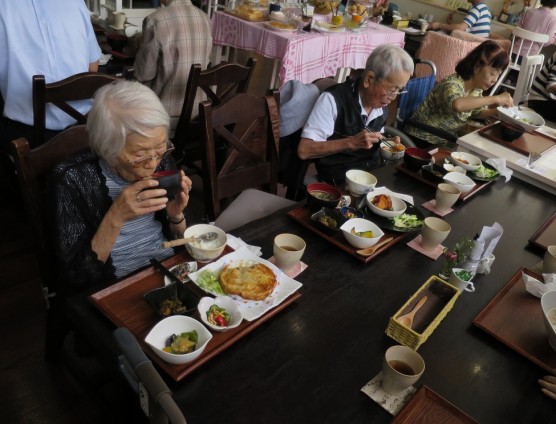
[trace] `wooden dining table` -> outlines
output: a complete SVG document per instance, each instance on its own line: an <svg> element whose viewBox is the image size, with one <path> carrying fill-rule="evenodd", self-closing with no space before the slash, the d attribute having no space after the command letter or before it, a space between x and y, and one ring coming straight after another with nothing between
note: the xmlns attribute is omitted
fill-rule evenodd
<svg viewBox="0 0 556 424"><path fill-rule="evenodd" d="M394 417L360 390L380 372L386 348L398 343L385 334L389 320L430 277L439 273L444 259L433 260L406 245L419 233L408 233L403 241L393 245L368 263L360 261L290 217L286 209L235 230L233 234L250 244L260 246L264 259L272 256L273 236L286 232L297 234L307 242L302 260L308 267L295 279L302 283L301 296L177 382L159 368L189 423L390 423ZM556 403L541 393L537 380L546 374L548 370L472 322L512 279L521 267L533 268L541 261L543 250L527 242L556 210L556 197L516 178L506 182L500 178L467 200L456 203L453 212L444 217L453 228L443 245L451 247L466 235L473 236L497 222L504 228L504 233L494 252L495 256L490 273L475 277L475 293L463 292L438 326L418 350L427 365L415 387L423 387L479 423L556 423ZM71 298L69 314L76 328L104 349L107 358L115 354L110 335L116 326L91 301L89 292ZM434 197L434 188L398 171L391 165L374 170L379 185L413 196L415 205L427 216L434 215L420 205ZM549 349L541 321L530 323L540 335L535 341L547 356L545 364L556 358L556 352ZM519 293L537 317L537 299L525 293ZM141 271L163 283L153 267ZM132 284L137 275L124 280Z"/></svg>
<svg viewBox="0 0 556 424"><path fill-rule="evenodd" d="M393 44L403 47L405 34L395 29L370 22L365 29L358 32L347 31L335 33L326 33L315 31L301 33L272 30L265 22L251 22L227 12L216 11L211 20L214 51L213 63L219 63L222 56L222 48L228 46L254 52L274 60L273 70L270 88L277 88L290 80L299 80L307 84L321 77L336 76L338 70L364 68L367 58L374 48L383 44ZM315 16L314 20L326 20L325 16Z"/></svg>

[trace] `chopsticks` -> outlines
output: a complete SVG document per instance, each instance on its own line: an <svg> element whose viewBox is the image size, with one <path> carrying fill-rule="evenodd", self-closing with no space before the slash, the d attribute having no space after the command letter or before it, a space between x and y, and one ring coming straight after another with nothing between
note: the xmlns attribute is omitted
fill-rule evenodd
<svg viewBox="0 0 556 424"><path fill-rule="evenodd" d="M396 147L395 144L392 144L390 143L391 139L386 137L384 137L380 140L389 147L394 149ZM366 125L364 125L364 129L370 133L374 132Z"/></svg>

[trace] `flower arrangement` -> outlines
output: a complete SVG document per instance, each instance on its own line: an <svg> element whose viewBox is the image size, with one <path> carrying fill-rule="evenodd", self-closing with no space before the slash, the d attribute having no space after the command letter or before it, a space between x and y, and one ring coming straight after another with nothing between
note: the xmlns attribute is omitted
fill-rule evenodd
<svg viewBox="0 0 556 424"><path fill-rule="evenodd" d="M466 236L458 242L455 245L452 249L445 249L443 253L445 260L439 274L443 279L448 279L451 273L452 268L456 268L460 267L470 259L474 243L473 238L469 236Z"/></svg>

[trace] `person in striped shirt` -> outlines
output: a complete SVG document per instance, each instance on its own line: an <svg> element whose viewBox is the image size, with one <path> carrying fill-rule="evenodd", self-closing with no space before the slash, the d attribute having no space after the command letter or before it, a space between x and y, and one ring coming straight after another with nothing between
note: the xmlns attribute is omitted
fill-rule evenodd
<svg viewBox="0 0 556 424"><path fill-rule="evenodd" d="M527 105L549 121L556 122L556 53L554 53L552 57L547 61L533 82L531 90L532 93L527 104Z"/></svg>
<svg viewBox="0 0 556 424"><path fill-rule="evenodd" d="M487 37L490 35L490 22L492 17L488 7L482 0L468 0L472 5L471 9L469 9L468 13L461 23L451 23L452 18L450 13L447 23L432 22L429 29L436 30L442 30L450 32L454 30L461 30L478 36Z"/></svg>

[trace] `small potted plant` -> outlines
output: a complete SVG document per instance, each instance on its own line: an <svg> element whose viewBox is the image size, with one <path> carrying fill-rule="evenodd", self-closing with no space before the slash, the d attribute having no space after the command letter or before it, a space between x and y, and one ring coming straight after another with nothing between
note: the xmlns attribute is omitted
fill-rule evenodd
<svg viewBox="0 0 556 424"><path fill-rule="evenodd" d="M445 261L439 273L440 277L446 280L450 279L451 272L453 268L459 268L470 259L474 243L473 239L469 236L465 236L451 249L445 249L444 253Z"/></svg>

